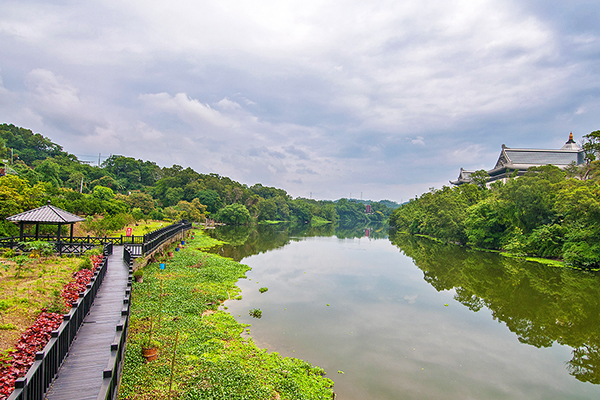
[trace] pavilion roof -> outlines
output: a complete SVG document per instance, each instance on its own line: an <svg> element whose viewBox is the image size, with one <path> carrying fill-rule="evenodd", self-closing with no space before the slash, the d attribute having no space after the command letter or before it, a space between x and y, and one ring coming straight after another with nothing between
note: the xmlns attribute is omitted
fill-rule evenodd
<svg viewBox="0 0 600 400"><path fill-rule="evenodd" d="M5 218L8 220L15 222L47 223L59 224L66 223L73 223L86 220L85 219L49 204L47 205Z"/></svg>

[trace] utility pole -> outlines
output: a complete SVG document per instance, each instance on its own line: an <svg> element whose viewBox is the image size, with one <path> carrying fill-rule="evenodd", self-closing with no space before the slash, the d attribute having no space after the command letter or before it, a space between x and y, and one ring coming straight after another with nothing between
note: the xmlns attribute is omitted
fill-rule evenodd
<svg viewBox="0 0 600 400"><path fill-rule="evenodd" d="M101 153L99 153L98 162L98 167L100 167L101 155Z"/></svg>
<svg viewBox="0 0 600 400"><path fill-rule="evenodd" d="M81 179L80 189L80 193L82 193L83 179L83 175Z"/></svg>

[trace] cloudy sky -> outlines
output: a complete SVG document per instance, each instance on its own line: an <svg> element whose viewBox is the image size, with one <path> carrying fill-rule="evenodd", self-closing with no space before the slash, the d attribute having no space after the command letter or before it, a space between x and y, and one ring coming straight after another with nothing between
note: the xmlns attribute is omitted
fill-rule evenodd
<svg viewBox="0 0 600 400"><path fill-rule="evenodd" d="M459 169L493 168L503 142L509 147L560 148L572 130L576 139L600 127L600 2L544 0L392 0L210 1L98 0L93 2L4 0L0 4L0 121L22 126L44 135L84 160L118 154L154 161L163 166L178 164L205 173L214 172L250 185L258 182L286 189L292 195L321 199L354 198L405 200L457 177Z"/></svg>

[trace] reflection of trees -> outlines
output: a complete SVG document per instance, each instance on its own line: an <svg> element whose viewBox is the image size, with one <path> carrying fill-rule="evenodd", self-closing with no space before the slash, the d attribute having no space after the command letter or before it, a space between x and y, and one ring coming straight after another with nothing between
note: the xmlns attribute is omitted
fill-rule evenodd
<svg viewBox="0 0 600 400"><path fill-rule="evenodd" d="M583 345L583 346L574 350L572 360L568 363L567 368L572 375L582 382L589 382L595 384L600 384L600 372L599 368L600 364L600 351L597 345L593 346Z"/></svg>
<svg viewBox="0 0 600 400"><path fill-rule="evenodd" d="M568 362L567 368L578 380L600 384L600 276L594 273L563 268L553 268L534 263L503 257L497 254L466 250L458 246L439 244L427 239L420 239L402 234L395 234L389 239L414 261L416 266L423 271L425 280L438 291L452 289L456 291L455 299L473 311L478 311L485 306L491 311L494 318L505 323L521 342L538 347L550 347L554 342L574 348L572 360Z"/></svg>
<svg viewBox="0 0 600 400"><path fill-rule="evenodd" d="M341 226L336 226L332 224L326 224L319 226L313 226L309 224L283 224L248 226L224 226L208 231L212 236L229 244L212 250L220 254L238 261L251 255L258 254L284 246L296 238L324 236L336 236L340 238L347 238L364 237L368 228L370 238L387 238L387 226L380 224L359 225L353 224Z"/></svg>

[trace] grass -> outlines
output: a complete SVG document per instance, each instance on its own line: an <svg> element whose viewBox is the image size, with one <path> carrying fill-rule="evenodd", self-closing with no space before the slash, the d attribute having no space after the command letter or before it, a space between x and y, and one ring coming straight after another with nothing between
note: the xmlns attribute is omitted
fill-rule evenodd
<svg viewBox="0 0 600 400"><path fill-rule="evenodd" d="M11 349L24 331L32 324L42 308L48 307L58 301L58 297L63 286L71 280L72 273L78 269L81 258L44 257L37 259L30 259L24 256L18 256L11 258L0 258L0 352Z"/></svg>
<svg viewBox="0 0 600 400"><path fill-rule="evenodd" d="M169 399L169 383L173 364L173 398L198 399L331 399L333 382L323 376L325 371L301 360L289 358L258 348L250 338L241 334L248 325L238 323L235 318L221 309L222 302L228 299L242 298L236 283L250 268L227 258L202 251L215 245L219 242L196 231L195 240L186 240L186 246L172 258L166 259L166 269L161 272L157 262L144 267L144 283L133 283L131 322L119 399ZM160 344L158 361L145 363L141 355L141 343L147 338L151 319L153 323L153 338ZM176 352L174 346L176 336L178 340Z"/></svg>
<svg viewBox="0 0 600 400"><path fill-rule="evenodd" d="M311 220L311 225L314 226L319 226L329 224L333 223L332 222L321 217L317 216L313 216Z"/></svg>
<svg viewBox="0 0 600 400"><path fill-rule="evenodd" d="M126 236L127 228L132 228L132 235L141 236L148 233L171 224L170 222L154 220L149 220L147 221L140 221L135 225L130 225L126 227L121 230L111 232L106 235L109 236L114 236L116 237L121 235Z"/></svg>

